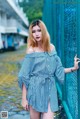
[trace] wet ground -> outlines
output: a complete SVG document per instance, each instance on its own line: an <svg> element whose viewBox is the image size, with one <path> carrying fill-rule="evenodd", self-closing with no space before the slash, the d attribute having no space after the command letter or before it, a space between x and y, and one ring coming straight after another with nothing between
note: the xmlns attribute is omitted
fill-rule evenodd
<svg viewBox="0 0 80 119"><path fill-rule="evenodd" d="M17 78L18 72L20 68L20 63L24 57L26 53L26 46L24 46L22 47L16 51L7 52L3 53L0 54L0 112L3 111L8 111L8 116L9 118L7 119L30 119L29 112L26 111L22 108L21 103L21 91L19 87L18 86L18 82ZM55 114L55 119L66 119L64 112L64 110L60 111L56 113ZM64 114L64 116L60 116L62 115Z"/></svg>

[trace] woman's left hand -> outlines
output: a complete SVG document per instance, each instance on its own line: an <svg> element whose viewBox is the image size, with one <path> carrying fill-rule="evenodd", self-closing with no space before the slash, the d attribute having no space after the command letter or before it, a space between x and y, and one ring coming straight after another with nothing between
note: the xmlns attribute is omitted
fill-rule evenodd
<svg viewBox="0 0 80 119"><path fill-rule="evenodd" d="M80 62L80 58L77 58L77 55L75 55L74 60L74 68L77 70L79 68L78 63Z"/></svg>

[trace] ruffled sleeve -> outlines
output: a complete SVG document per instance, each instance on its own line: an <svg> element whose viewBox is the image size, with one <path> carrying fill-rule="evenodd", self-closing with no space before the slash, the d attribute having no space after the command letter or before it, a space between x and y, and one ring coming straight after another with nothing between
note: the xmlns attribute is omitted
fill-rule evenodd
<svg viewBox="0 0 80 119"><path fill-rule="evenodd" d="M55 55L56 65L55 75L61 84L64 84L64 80L65 76L64 68L61 61L60 57L57 55Z"/></svg>
<svg viewBox="0 0 80 119"><path fill-rule="evenodd" d="M26 88L27 89L28 89L29 83L29 79L30 81L29 76L31 69L31 63L32 65L31 58L26 56L25 56L22 62L21 68L18 74L18 84L21 89L22 89L22 85L24 84Z"/></svg>

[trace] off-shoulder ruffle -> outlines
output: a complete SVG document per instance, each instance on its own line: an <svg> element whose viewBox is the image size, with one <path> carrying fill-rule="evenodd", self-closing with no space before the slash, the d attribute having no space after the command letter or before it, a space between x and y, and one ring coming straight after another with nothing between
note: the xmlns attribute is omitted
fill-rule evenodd
<svg viewBox="0 0 80 119"><path fill-rule="evenodd" d="M51 52L36 52L30 53L25 55L25 57L43 57L48 54L49 56L53 56L53 55L57 54L56 50L52 50Z"/></svg>

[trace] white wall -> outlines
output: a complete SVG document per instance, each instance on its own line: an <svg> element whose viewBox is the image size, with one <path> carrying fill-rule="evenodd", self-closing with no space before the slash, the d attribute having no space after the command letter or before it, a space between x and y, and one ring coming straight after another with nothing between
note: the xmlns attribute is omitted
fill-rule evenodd
<svg viewBox="0 0 80 119"><path fill-rule="evenodd" d="M3 45L1 37L1 32L0 34L0 49L3 48Z"/></svg>
<svg viewBox="0 0 80 119"><path fill-rule="evenodd" d="M12 18L7 19L7 26L10 27L16 27L17 25L17 20L11 17Z"/></svg>
<svg viewBox="0 0 80 119"><path fill-rule="evenodd" d="M0 25L6 27L7 25L7 17L6 13L5 13L1 11L0 14L0 18L1 16L0 21Z"/></svg>

